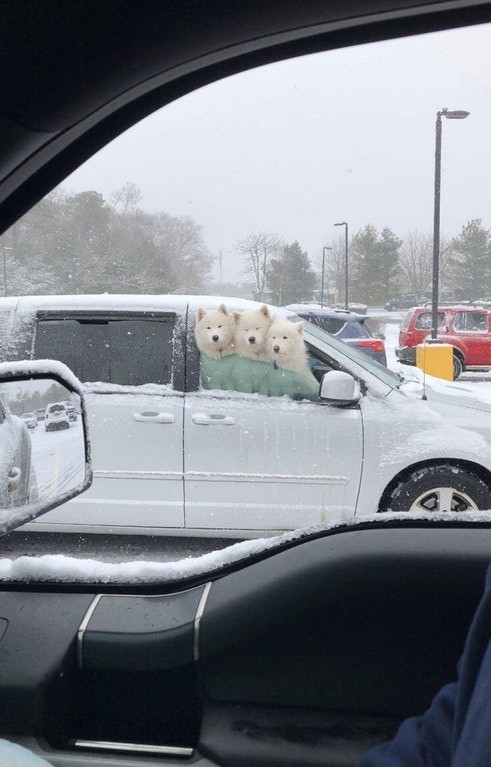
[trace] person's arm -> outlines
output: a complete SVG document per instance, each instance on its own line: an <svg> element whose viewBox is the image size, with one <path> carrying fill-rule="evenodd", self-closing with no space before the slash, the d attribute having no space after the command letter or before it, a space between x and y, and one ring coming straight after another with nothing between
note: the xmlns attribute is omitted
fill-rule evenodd
<svg viewBox="0 0 491 767"><path fill-rule="evenodd" d="M434 699L430 707L423 716L408 719L403 722L393 740L374 748L364 755L356 767L448 767L451 763L452 744L457 688L457 682L444 686Z"/></svg>

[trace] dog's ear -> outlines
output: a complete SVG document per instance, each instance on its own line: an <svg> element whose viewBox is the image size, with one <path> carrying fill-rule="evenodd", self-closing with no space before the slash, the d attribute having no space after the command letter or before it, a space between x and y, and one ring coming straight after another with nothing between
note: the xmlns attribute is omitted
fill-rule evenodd
<svg viewBox="0 0 491 767"><path fill-rule="evenodd" d="M202 308L198 308L196 317L198 322L202 320L206 313L206 311Z"/></svg>
<svg viewBox="0 0 491 767"><path fill-rule="evenodd" d="M223 304L222 304L218 307L218 311L222 313L227 316L229 314L227 309L225 305Z"/></svg>
<svg viewBox="0 0 491 767"><path fill-rule="evenodd" d="M241 316L241 313L239 312L233 312L233 315L235 322L238 322Z"/></svg>
<svg viewBox="0 0 491 767"><path fill-rule="evenodd" d="M296 328L298 333L301 334L303 334L304 324L303 322L297 322L299 323L295 323Z"/></svg>
<svg viewBox="0 0 491 767"><path fill-rule="evenodd" d="M269 307L266 305L262 305L262 308L261 306L260 310L266 318L271 318L271 315L269 311Z"/></svg>

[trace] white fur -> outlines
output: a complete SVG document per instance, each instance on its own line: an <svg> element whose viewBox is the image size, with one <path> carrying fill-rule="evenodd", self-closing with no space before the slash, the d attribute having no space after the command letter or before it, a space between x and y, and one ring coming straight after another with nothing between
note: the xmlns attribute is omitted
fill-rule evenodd
<svg viewBox="0 0 491 767"><path fill-rule="evenodd" d="M263 306L255 310L242 312L242 313L235 312L234 315L236 323L234 341L235 350L238 355L252 359L264 361L269 360L265 352L267 332L273 320L273 318L267 306Z"/></svg>
<svg viewBox="0 0 491 767"><path fill-rule="evenodd" d="M206 310L199 308L196 315L195 336L196 342L199 350L208 356L217 359L234 353L233 342L235 327L235 318L222 303L217 310Z"/></svg>
<svg viewBox="0 0 491 767"><path fill-rule="evenodd" d="M307 362L307 352L304 344L303 335L303 322L293 323L289 321L280 319L275 319L268 330L266 348L266 352L269 360L281 368L297 372L309 378L314 381L317 381L311 372Z"/></svg>

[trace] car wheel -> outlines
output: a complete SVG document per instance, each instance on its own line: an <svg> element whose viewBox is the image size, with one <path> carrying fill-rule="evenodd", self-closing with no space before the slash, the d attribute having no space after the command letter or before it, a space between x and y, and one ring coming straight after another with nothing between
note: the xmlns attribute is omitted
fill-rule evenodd
<svg viewBox="0 0 491 767"><path fill-rule="evenodd" d="M463 371L463 364L460 358L455 354L453 354L453 381L457 380Z"/></svg>
<svg viewBox="0 0 491 767"><path fill-rule="evenodd" d="M485 482L468 471L455 466L439 465L434 465L414 471L409 477L395 487L390 496L386 510L406 512L424 512L428 513L446 511L473 511L491 509L491 493Z"/></svg>

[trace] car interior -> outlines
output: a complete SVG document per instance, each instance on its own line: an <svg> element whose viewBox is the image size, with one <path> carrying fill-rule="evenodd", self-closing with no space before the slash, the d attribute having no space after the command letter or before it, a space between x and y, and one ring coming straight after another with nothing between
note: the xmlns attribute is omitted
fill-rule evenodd
<svg viewBox="0 0 491 767"><path fill-rule="evenodd" d="M153 765L350 767L370 747L391 737L403 719L423 712L443 683L453 680L469 623L482 592L486 570L491 558L491 527L487 519L408 519L381 515L374 521L347 523L284 540L277 546L200 574L158 583L67 583L56 580L4 579L0 582L0 737L25 746L56 767L149 767ZM345 0L341 2L201 2L89 0L79 3L8 0L2 4L0 108L0 223L3 232L97 150L154 110L207 83L267 63L319 51L491 21L491 4L474 0Z"/></svg>

